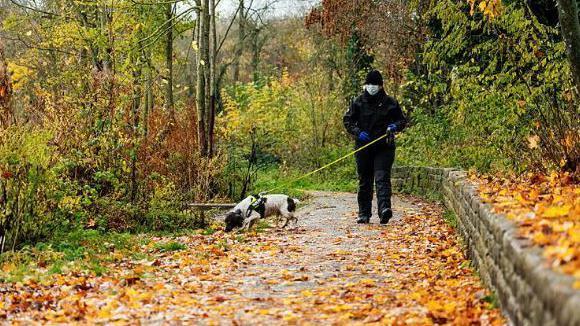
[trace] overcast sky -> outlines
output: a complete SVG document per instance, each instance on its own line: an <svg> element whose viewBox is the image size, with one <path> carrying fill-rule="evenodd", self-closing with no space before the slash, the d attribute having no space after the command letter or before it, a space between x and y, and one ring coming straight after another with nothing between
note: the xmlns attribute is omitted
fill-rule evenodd
<svg viewBox="0 0 580 326"><path fill-rule="evenodd" d="M262 7L266 3L270 3L275 2L272 11L272 15L276 16L299 15L307 13L310 8L320 2L320 0L279 0L275 1L271 0L253 0L253 7L258 8ZM224 15L229 15L235 12L239 2L236 0L222 0L220 4L220 10ZM247 6L252 0L245 0Z"/></svg>

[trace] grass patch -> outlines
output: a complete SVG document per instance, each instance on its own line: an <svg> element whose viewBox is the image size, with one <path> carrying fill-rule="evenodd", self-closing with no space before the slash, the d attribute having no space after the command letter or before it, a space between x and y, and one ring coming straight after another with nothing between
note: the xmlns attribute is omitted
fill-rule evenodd
<svg viewBox="0 0 580 326"><path fill-rule="evenodd" d="M183 250L187 248L185 245L174 241L170 241L172 242L164 243L158 243L155 245L155 249L162 252L170 252Z"/></svg>
<svg viewBox="0 0 580 326"><path fill-rule="evenodd" d="M450 210L446 210L443 215L443 218L447 224L455 229L457 226L458 225L457 218L456 214L452 211Z"/></svg>
<svg viewBox="0 0 580 326"><path fill-rule="evenodd" d="M215 227L211 226L209 226L201 231L201 234L207 236L212 235L217 232L217 229Z"/></svg>
<svg viewBox="0 0 580 326"><path fill-rule="evenodd" d="M460 268L465 269L469 269L473 271L474 269L470 260L466 260L464 261L460 264Z"/></svg>
<svg viewBox="0 0 580 326"><path fill-rule="evenodd" d="M266 220L258 220L256 224L255 225L255 231L259 233L264 232L271 228L271 227L270 223Z"/></svg>
<svg viewBox="0 0 580 326"><path fill-rule="evenodd" d="M493 310L499 307L499 300L496 294L495 293L491 293L490 295L485 296L482 300L487 303L487 309Z"/></svg>
<svg viewBox="0 0 580 326"><path fill-rule="evenodd" d="M253 188L255 192L260 192L279 187L281 187L274 192L287 194L293 197L304 199L306 191L328 191L351 192L356 191L358 182L354 162L347 163L343 161L336 166L330 167L326 170L322 171L307 178L291 182L311 171L285 170L274 167L268 169L260 173Z"/></svg>
<svg viewBox="0 0 580 326"><path fill-rule="evenodd" d="M17 252L7 252L0 255L0 281L9 282L21 281L27 278L39 279L55 274L61 274L73 271L88 271L95 275L104 275L107 271L107 263L119 261L126 257L146 259L148 256L143 249L151 242L148 236L130 234L126 233L105 233L94 230L77 230L55 236L51 242L39 243L33 246L25 246Z"/></svg>

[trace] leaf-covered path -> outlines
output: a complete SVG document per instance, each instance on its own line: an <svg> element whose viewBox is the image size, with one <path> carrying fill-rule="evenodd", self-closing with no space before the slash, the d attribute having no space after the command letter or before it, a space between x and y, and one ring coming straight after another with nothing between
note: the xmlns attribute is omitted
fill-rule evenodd
<svg viewBox="0 0 580 326"><path fill-rule="evenodd" d="M491 297L469 267L453 230L444 221L442 208L413 197L395 197L395 218L386 226L380 226L375 219L371 225L360 226L355 224L355 195L342 193L313 193L313 202L300 210L298 226L283 230L272 229L255 234L228 235L218 232L212 235L195 235L177 238L187 246L185 250L170 252L151 251L148 259L138 260L124 259L109 266L108 276L90 277L80 274L53 277L41 283L1 285L0 317L15 320L99 322L116 322L132 324L154 324L180 321L189 324L330 324L374 323L385 324L504 324L501 313L490 304ZM161 242L175 239L159 238Z"/></svg>

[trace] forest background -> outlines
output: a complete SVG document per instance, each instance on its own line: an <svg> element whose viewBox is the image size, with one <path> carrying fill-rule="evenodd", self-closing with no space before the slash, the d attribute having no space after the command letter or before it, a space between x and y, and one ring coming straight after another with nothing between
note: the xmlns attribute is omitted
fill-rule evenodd
<svg viewBox="0 0 580 326"><path fill-rule="evenodd" d="M116 0L66 1L0 0L0 251L24 249L66 239L123 232L172 231L204 227L207 221L182 209L184 203L196 201L233 201L269 188L330 162L352 149L352 142L342 126L342 116L353 97L360 93L365 73L378 68L386 76L386 91L398 99L410 121L408 129L398 137L397 164L457 167L493 175L507 175L565 173L577 181L580 156L579 140L580 28L576 1L524 0L359 1L325 0L319 3L239 0L154 1ZM306 189L355 190L356 177L352 159L282 190L296 195ZM566 6L577 15L558 15Z"/></svg>

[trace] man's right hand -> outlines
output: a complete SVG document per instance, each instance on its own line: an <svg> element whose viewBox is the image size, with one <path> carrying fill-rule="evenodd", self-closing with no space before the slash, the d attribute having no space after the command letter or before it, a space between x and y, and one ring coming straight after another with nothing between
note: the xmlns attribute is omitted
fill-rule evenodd
<svg viewBox="0 0 580 326"><path fill-rule="evenodd" d="M359 140L363 142L367 142L371 141L371 137L370 136L367 132L363 131L359 133L358 138Z"/></svg>

